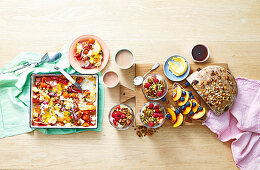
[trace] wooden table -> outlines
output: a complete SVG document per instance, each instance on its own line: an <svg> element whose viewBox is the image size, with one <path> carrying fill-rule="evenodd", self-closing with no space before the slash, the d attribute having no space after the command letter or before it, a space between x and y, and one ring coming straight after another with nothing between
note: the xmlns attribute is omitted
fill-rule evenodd
<svg viewBox="0 0 260 170"><path fill-rule="evenodd" d="M211 1L203 0L199 1L195 0L188 1L180 0L170 1L161 0L155 1L149 0L139 1L135 0L129 1L116 0L106 1L75 1L71 0L57 1L50 0L40 1L29 0L25 2L0 0L0 66L3 66L21 52L26 51L33 51L42 53L60 50L64 44L68 43L78 36L84 34L94 34L99 36L109 45L111 58L105 70L114 69L119 72L121 84L133 89L132 80L134 76L129 75L133 70L120 70L115 66L113 58L116 52L122 48L131 49L136 58L136 63L153 63L157 61L162 62L171 55L177 54L187 57L191 63L190 51L193 45L200 42L209 45L211 56L208 62L227 62L231 71L237 76L247 77L251 79L260 79L260 1L255 0L249 1L236 0L224 1L215 0ZM52 168L65 168L118 169L122 168L157 169L237 169L230 148L230 142L223 143L218 140L216 135L203 125L186 126L178 128L163 128L156 134L151 137L138 138L133 128L126 131L116 131L108 122L107 116L110 108L119 102L119 87L112 89L105 89L105 106L102 132L85 132L77 134L47 136L37 131L12 137L0 139L0 168Z"/></svg>

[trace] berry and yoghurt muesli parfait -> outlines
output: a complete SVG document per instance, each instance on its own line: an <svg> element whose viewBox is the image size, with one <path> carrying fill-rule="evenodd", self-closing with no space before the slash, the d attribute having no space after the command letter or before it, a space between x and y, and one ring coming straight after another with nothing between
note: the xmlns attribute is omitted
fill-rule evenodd
<svg viewBox="0 0 260 170"><path fill-rule="evenodd" d="M139 117L140 115L140 119L143 125L149 128L157 128L161 126L164 123L166 112L162 105L156 102L149 102L145 104L144 104L141 109L140 112Z"/></svg>
<svg viewBox="0 0 260 170"><path fill-rule="evenodd" d="M158 74L149 74L144 80L142 86L142 90L146 98L150 99L151 100L159 100L163 98L166 94L168 89L167 83L163 76L162 76Z"/></svg>
<svg viewBox="0 0 260 170"><path fill-rule="evenodd" d="M110 112L108 116L109 121L112 126L120 130L125 130L127 129L133 124L134 120L134 113L130 106L129 106L125 104L119 104L115 106L110 110Z"/></svg>

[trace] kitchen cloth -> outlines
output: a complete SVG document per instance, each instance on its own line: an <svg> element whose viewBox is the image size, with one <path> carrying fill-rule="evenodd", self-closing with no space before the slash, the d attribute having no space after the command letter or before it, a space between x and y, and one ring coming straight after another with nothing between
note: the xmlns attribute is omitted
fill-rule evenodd
<svg viewBox="0 0 260 170"><path fill-rule="evenodd" d="M218 135L218 139L224 142L235 139L234 140L231 145L231 149L233 154L234 161L239 168L243 170L253 170L260 169L260 81L255 80L251 80L244 78L236 78L238 89L238 93L237 98L234 104L231 109L220 116L216 116L213 111L209 111L207 115L208 116L207 120L203 122L209 129Z"/></svg>
<svg viewBox="0 0 260 170"><path fill-rule="evenodd" d="M30 73L60 73L53 69L55 65L63 69L67 72L71 74L77 73L70 65L68 59L68 55L69 45L65 45L61 51L62 57L55 63L45 63L30 70L25 71L19 75L15 75L14 73L0 74L0 138L11 136L28 132L35 130L29 127L30 113ZM98 129L36 129L41 132L47 134L62 134L75 133L83 131L102 131L102 124L104 104L104 89L102 81L101 74L99 73L99 90L98 125ZM28 62L35 62L39 61L43 55L38 53L31 52L27 52L21 54L14 59L9 63L0 69L0 73L15 66Z"/></svg>

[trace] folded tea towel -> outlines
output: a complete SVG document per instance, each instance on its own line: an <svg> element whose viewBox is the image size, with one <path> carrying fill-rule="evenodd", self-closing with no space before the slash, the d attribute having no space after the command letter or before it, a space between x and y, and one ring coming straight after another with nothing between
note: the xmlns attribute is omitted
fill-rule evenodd
<svg viewBox="0 0 260 170"><path fill-rule="evenodd" d="M218 117L214 115L212 111L208 112L208 116L207 120L203 122L209 129L218 135L218 139L224 142L235 139L231 144L231 148L236 165L241 169L249 170L253 170L260 169L260 81L254 80L250 80L243 78L235 78L238 86L238 93L237 98L234 104L230 110Z"/></svg>
<svg viewBox="0 0 260 170"><path fill-rule="evenodd" d="M72 74L77 73L70 65L68 61L68 53L69 45L64 45L62 52L62 56L57 63L46 63L32 69L26 71L19 75L15 75L14 73L0 74L0 138L19 134L29 132L33 130L29 126L29 118L30 110L29 112L30 100L30 73L51 73L58 72L52 68L56 65L63 69L67 72ZM3 71L26 62L32 62L39 61L43 55L41 54L30 52L22 53L9 63L0 69L0 72L4 72ZM102 124L104 104L104 90L102 82L101 74L99 73L100 82L99 87L99 104L98 125L99 125L97 129L87 129L87 130L92 131L102 131ZM39 129L42 133L49 134L64 134L81 132L86 130L86 129Z"/></svg>

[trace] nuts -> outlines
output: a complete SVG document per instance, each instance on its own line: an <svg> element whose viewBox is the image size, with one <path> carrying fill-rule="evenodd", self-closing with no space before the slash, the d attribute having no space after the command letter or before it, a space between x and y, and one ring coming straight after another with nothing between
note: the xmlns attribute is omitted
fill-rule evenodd
<svg viewBox="0 0 260 170"><path fill-rule="evenodd" d="M194 80L193 80L192 84L195 85L197 85L199 82L200 81Z"/></svg>

